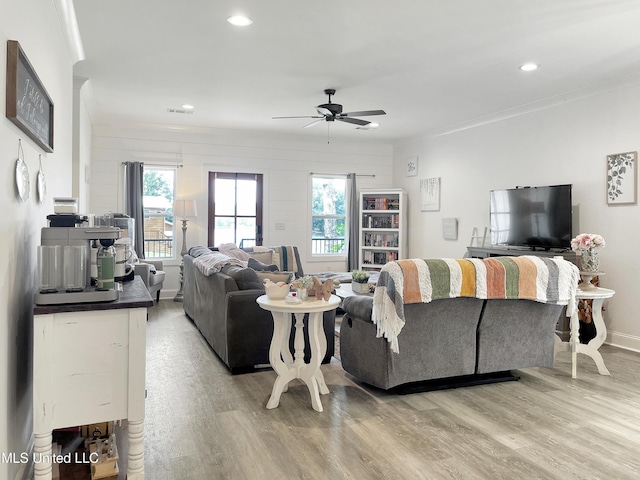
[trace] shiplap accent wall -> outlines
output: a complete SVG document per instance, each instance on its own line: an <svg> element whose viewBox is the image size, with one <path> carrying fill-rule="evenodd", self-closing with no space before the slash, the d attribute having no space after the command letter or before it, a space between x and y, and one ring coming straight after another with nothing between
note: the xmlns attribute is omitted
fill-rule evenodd
<svg viewBox="0 0 640 480"><path fill-rule="evenodd" d="M187 245L207 245L207 222L208 172L216 171L259 173L264 174L264 245L292 244L299 247L305 271L346 270L346 263L310 258L310 173L356 173L364 176L357 177L358 188L386 188L392 186L393 150L391 144L376 142L350 142L337 139L328 144L322 139L307 140L230 131L205 129L188 131L138 125L117 127L93 125L90 197L88 213L123 212L122 161L140 161L151 164L182 165L177 174L177 196L197 199L198 219L189 221ZM178 261L166 261L169 279L165 283L164 296L172 295L178 288ZM276 223L285 225L285 230L275 230Z"/></svg>

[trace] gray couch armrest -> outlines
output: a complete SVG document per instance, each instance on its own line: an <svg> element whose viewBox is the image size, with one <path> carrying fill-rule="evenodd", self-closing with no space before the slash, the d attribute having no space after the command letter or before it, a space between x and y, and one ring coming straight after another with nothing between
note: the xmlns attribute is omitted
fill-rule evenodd
<svg viewBox="0 0 640 480"><path fill-rule="evenodd" d="M342 308L346 313L351 315L351 316L371 321L373 304L373 298L365 296L352 296L344 299L342 303Z"/></svg>
<svg viewBox="0 0 640 480"><path fill-rule="evenodd" d="M146 260L146 259L133 265L135 275L140 275L146 287L149 288L149 279L152 270L151 266L155 267L155 271L163 271L163 260Z"/></svg>
<svg viewBox="0 0 640 480"><path fill-rule="evenodd" d="M146 263L138 263L134 265L134 275L137 275L141 277L144 283L147 288L149 287L149 276L151 273L150 265Z"/></svg>

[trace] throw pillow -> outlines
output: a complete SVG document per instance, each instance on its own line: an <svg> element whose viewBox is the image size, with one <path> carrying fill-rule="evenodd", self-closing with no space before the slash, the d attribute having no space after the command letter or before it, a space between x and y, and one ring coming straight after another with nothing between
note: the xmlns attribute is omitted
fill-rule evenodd
<svg viewBox="0 0 640 480"><path fill-rule="evenodd" d="M262 279L259 279L254 269L229 264L224 266L220 271L233 278L237 285L239 290L264 289Z"/></svg>
<svg viewBox="0 0 640 480"><path fill-rule="evenodd" d="M252 256L248 259L248 267L253 269L257 271L277 271L279 270L278 266L274 264L268 265L263 263Z"/></svg>
<svg viewBox="0 0 640 480"><path fill-rule="evenodd" d="M188 254L193 257L196 258L204 254L211 254L212 252L208 247L200 246L194 246L189 249Z"/></svg>
<svg viewBox="0 0 640 480"><path fill-rule="evenodd" d="M269 265L274 263L273 260L273 253L272 249L267 251L258 251L248 252L249 256L265 264Z"/></svg>
<svg viewBox="0 0 640 480"><path fill-rule="evenodd" d="M265 279L268 279L275 283L281 282L290 283L293 279L293 272L280 272L262 271L258 271L254 273L256 273L261 283L263 283Z"/></svg>

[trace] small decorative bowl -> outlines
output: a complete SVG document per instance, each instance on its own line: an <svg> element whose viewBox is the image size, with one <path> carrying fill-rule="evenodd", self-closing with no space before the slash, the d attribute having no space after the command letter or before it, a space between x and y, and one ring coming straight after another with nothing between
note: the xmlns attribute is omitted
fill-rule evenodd
<svg viewBox="0 0 640 480"><path fill-rule="evenodd" d="M288 294L290 290L290 285L286 284L280 285L271 282L266 284L265 285L265 291L269 299L276 300L281 300L285 298Z"/></svg>

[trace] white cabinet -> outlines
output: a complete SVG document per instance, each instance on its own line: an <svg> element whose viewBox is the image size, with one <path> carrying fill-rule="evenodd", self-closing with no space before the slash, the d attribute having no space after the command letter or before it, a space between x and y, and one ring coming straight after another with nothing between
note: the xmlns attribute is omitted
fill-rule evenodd
<svg viewBox="0 0 640 480"><path fill-rule="evenodd" d="M52 476L51 451L52 433L54 429L128 418L128 448L127 479L132 480L144 480L144 430L145 396L146 334L147 308L153 305L153 301L140 277L136 276L124 289L118 300L111 302L34 306L33 382L34 480L50 480Z"/></svg>
<svg viewBox="0 0 640 480"><path fill-rule="evenodd" d="M407 253L407 194L401 189L389 189L379 190L361 190L359 197L360 206L359 251L359 265L362 270L379 270L386 262L406 258Z"/></svg>

